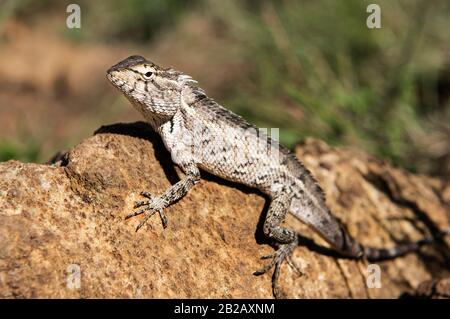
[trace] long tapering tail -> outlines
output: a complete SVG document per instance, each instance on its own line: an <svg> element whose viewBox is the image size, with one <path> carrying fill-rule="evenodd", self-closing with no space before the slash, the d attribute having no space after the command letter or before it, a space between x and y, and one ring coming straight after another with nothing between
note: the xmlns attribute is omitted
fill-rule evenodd
<svg viewBox="0 0 450 319"><path fill-rule="evenodd" d="M418 251L423 245L432 244L437 240L445 236L450 234L450 228L449 228L442 231L433 237L432 236L428 236L418 241L414 242L406 243L395 246L391 248L377 248L365 246L361 245L363 252L363 256L370 261L375 261L382 260L391 259L405 255L411 252Z"/></svg>
<svg viewBox="0 0 450 319"><path fill-rule="evenodd" d="M362 245L350 236L348 232L342 224L332 215L330 211L324 203L319 207L307 207L298 199L293 199L290 208L290 212L297 218L311 227L319 234L339 253L344 256L351 258L365 258L372 261L396 258L405 254L419 250L421 246L433 243L440 238L450 234L450 227L441 231L437 234L426 237L416 242L405 243L391 248L376 248Z"/></svg>

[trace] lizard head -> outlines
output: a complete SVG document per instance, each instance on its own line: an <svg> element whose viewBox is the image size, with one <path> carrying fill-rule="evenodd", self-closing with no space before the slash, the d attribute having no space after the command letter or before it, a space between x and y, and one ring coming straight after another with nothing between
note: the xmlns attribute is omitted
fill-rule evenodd
<svg viewBox="0 0 450 319"><path fill-rule="evenodd" d="M170 68L162 68L140 56L135 55L127 58L113 66L107 72L107 79L118 89L142 112L146 113L150 112L158 116L172 116L177 111L181 104L182 91L186 84L194 82L190 77Z"/></svg>

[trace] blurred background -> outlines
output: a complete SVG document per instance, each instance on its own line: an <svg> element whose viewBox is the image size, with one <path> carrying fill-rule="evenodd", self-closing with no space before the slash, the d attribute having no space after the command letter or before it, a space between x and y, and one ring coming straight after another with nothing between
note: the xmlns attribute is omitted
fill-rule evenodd
<svg viewBox="0 0 450 319"><path fill-rule="evenodd" d="M171 66L192 76L209 96L260 127L279 127L281 142L292 148L296 142L308 136L320 138L332 145L343 145L356 147L412 171L450 179L450 0L345 0L262 1L250 0L132 0L122 1L0 0L0 161L11 159L45 163L56 151L69 148L89 136L101 125L141 120L140 116L106 80L105 71L112 65L131 54L139 54L163 66ZM74 1L81 6L81 29L66 28L66 6ZM366 6L374 2L381 6L381 29L368 29Z"/></svg>

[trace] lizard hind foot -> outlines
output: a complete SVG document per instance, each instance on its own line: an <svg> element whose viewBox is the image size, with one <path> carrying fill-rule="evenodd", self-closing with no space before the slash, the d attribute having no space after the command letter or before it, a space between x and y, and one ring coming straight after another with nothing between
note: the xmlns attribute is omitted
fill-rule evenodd
<svg viewBox="0 0 450 319"><path fill-rule="evenodd" d="M277 250L272 253L262 256L261 259L273 259L270 263L265 266L254 272L254 275L262 275L268 271L272 268L282 264L285 259L290 266L301 274L300 267L293 261L292 256L294 250L298 245L298 243L295 239L293 242L286 244L280 244Z"/></svg>
<svg viewBox="0 0 450 319"><path fill-rule="evenodd" d="M281 267L282 263L286 260L291 267L301 276L303 274L298 265L293 261L292 256L294 250L297 246L297 241L287 244L281 244L278 249L274 252L270 254L262 256L261 259L268 259L272 258L271 262L259 269L252 274L257 275L261 275L267 272L271 269L274 268L272 279L272 286L273 292L275 297L278 298L280 295L278 287L278 280Z"/></svg>

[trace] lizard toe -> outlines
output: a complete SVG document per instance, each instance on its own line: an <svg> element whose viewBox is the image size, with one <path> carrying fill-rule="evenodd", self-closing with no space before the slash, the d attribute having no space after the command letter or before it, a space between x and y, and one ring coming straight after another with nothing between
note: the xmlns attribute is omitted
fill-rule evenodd
<svg viewBox="0 0 450 319"><path fill-rule="evenodd" d="M141 227L145 225L149 218L155 214L157 212L154 210L152 210L145 213L145 217L143 219L138 225L139 226L137 226L135 231L137 232Z"/></svg>
<svg viewBox="0 0 450 319"><path fill-rule="evenodd" d="M255 272L256 275L262 274L266 272L275 266L282 263L285 259L289 259L289 258L293 251L293 244L282 244L276 251L270 254L262 256L261 259L268 259L272 258L272 261L268 264Z"/></svg>
<svg viewBox="0 0 450 319"><path fill-rule="evenodd" d="M160 217L162 222L163 228L167 228L168 220L164 212L165 207L163 202L160 197L155 197L150 194L146 192L141 192L141 195L148 198L150 200L142 201L137 201L133 207L136 208L142 207L142 208L126 216L125 219L128 219L139 215L144 214L145 216L141 222L140 222L136 228L136 232L143 226L144 226L150 217L157 213L158 213Z"/></svg>
<svg viewBox="0 0 450 319"><path fill-rule="evenodd" d="M147 201L149 200L145 201L136 201L133 207L134 209L135 207L135 209L143 206L147 206L151 204L151 201Z"/></svg>
<svg viewBox="0 0 450 319"><path fill-rule="evenodd" d="M145 191L141 191L143 192L140 192L140 195L147 198L147 199L152 200L154 199L153 195L150 193Z"/></svg>
<svg viewBox="0 0 450 319"><path fill-rule="evenodd" d="M300 268L292 259L292 255L294 250L297 246L297 242L295 241L288 244L282 244L274 253L260 257L263 259L267 259L272 258L271 262L259 269L252 274L257 275L261 275L267 272L271 269L274 268L272 279L272 287L274 295L278 298L277 296L281 296L279 290L278 285L278 281L281 265L285 259L291 267L295 270L301 275L303 274L300 269Z"/></svg>

